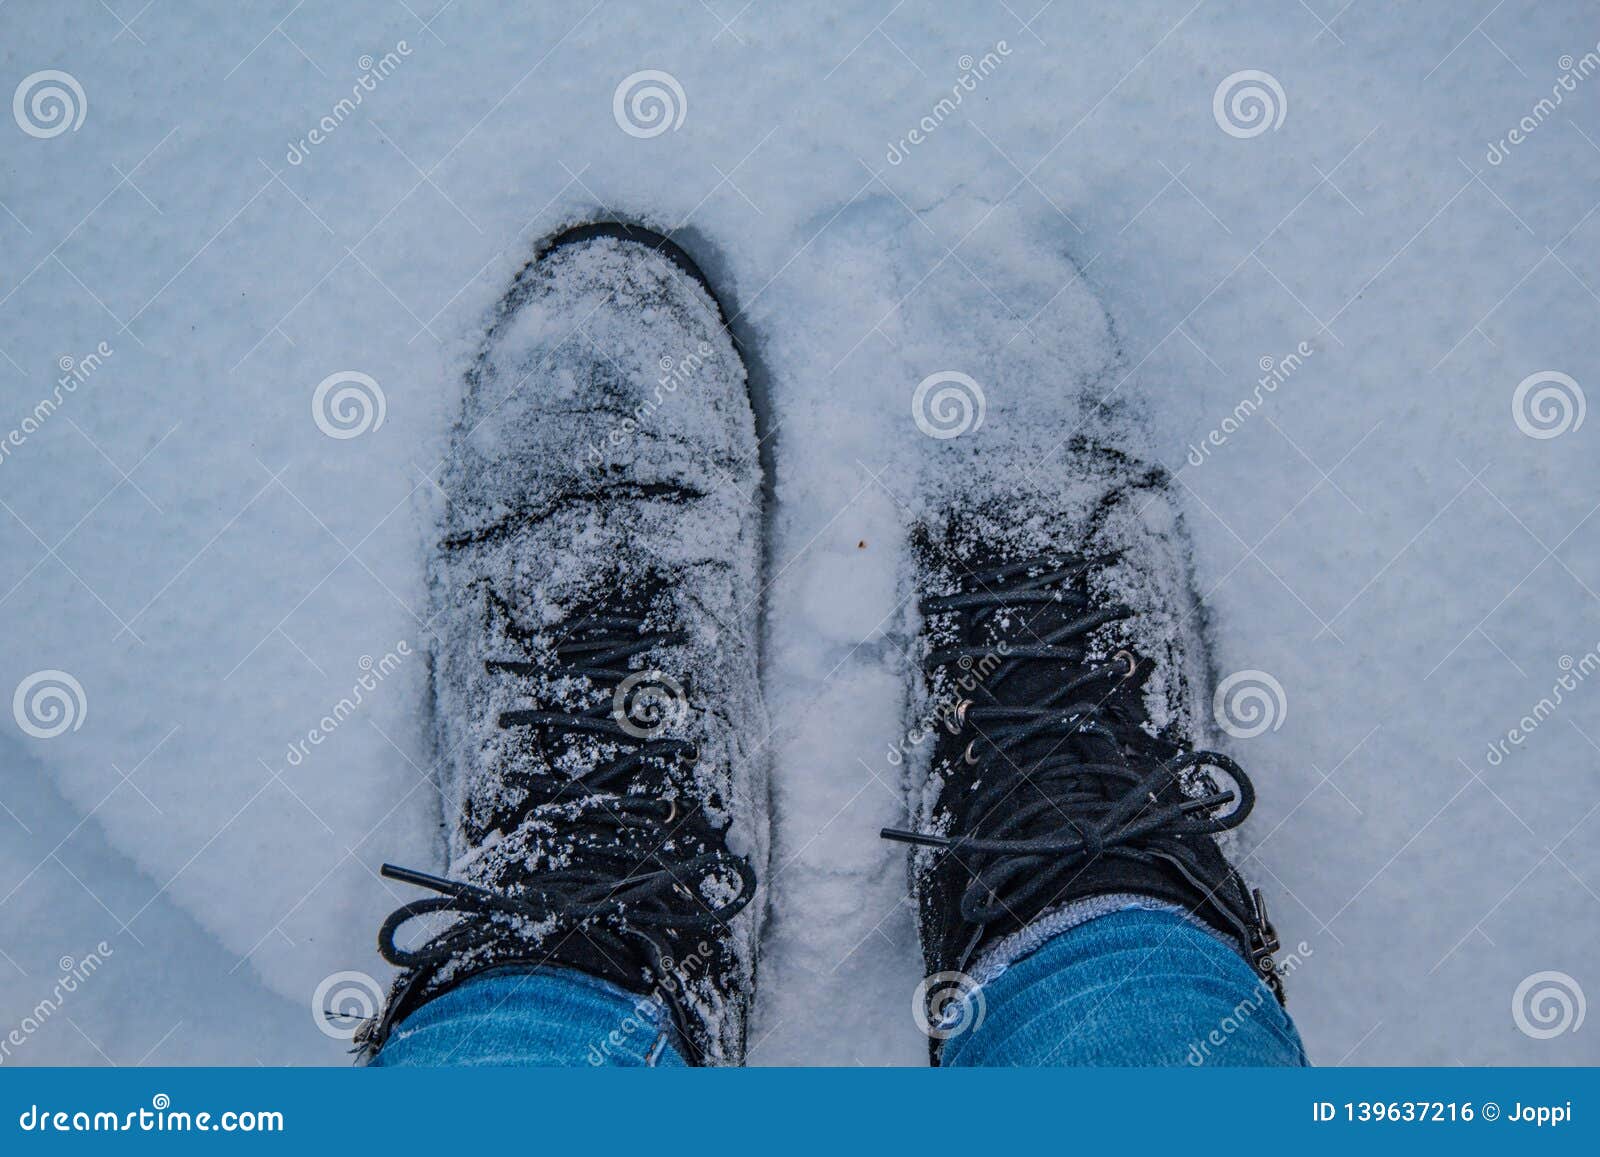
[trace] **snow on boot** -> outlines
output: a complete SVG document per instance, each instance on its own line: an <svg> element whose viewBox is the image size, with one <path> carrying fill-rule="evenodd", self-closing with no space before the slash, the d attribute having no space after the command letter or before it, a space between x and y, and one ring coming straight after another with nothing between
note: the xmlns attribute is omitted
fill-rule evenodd
<svg viewBox="0 0 1600 1157"><path fill-rule="evenodd" d="M440 893L399 908L380 932L380 950L402 970L385 1013L364 1036L370 1055L408 1012L472 974L506 965L574 968L661 1001L675 1018L684 1055L695 1064L735 1064L743 1060L767 851L766 783L757 752L767 731L756 671L761 496L756 434L743 364L704 276L676 245L639 227L601 223L572 229L547 243L500 303L481 354L467 375L465 404L442 485L449 507L431 577L440 639L433 658L440 774L448 832L448 878L386 866L384 874ZM397 935L412 919L434 920L432 938Z"/></svg>
<svg viewBox="0 0 1600 1157"><path fill-rule="evenodd" d="M885 829L883 837L912 845L911 876L927 973L962 972L980 984L1054 934L1099 912L1138 901L1176 907L1230 939L1276 993L1282 991L1271 954L1278 945L1260 897L1228 862L1217 838L1244 821L1254 803L1252 782L1231 758L1206 749L1209 728L1202 612L1191 586L1189 548L1164 470L1149 463L1140 416L1116 394L1120 364L1042 397L1033 414L1015 403L1009 413L1026 421L973 423L973 398L946 397L945 417L967 419L959 437L923 439L921 477L910 518L907 579L920 601L920 674L910 700L914 727L932 728L936 740L920 766L908 760L911 830ZM986 368L992 394L1003 398L1006 382L1047 374L1053 355L1046 340L1030 353L1021 341L1011 375L1003 357Z"/></svg>

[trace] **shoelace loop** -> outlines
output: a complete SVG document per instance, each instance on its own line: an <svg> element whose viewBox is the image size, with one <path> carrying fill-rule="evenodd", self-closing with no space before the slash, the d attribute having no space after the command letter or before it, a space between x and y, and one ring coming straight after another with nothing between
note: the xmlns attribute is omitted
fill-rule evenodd
<svg viewBox="0 0 1600 1157"><path fill-rule="evenodd" d="M1138 850L1156 837L1209 836L1240 825L1254 803L1254 787L1239 765L1221 753L1189 750L1141 775L1118 763L1062 763L1027 776L1036 793L1004 810L998 806L1016 787L1010 777L991 777L972 798L971 809L986 818L976 830L943 837L885 827L881 837L892 841L947 850L968 865L972 877L960 900L962 918L979 925L999 920L1058 887L1052 875L1039 871L1043 865L1069 870L1116 849ZM1239 788L1161 802L1162 793L1186 771L1204 768L1224 771ZM1223 814L1214 810L1229 804L1235 805ZM1046 834L1023 834L1045 828Z"/></svg>
<svg viewBox="0 0 1600 1157"><path fill-rule="evenodd" d="M515 895L385 863L382 875L439 893L396 908L379 931L379 950L386 960L400 968L432 970L473 949L510 942L547 943L553 934L582 928L591 938L630 956L641 949L648 961L659 955L656 933L709 930L723 925L749 903L757 884L750 864L721 846L721 837L697 814L680 814L677 799L624 794L631 775L647 761L663 757L691 764L700 757L694 742L625 723L623 708L602 695L588 708L507 710L497 719L501 728L538 727L554 739L596 737L615 747L615 754L575 777L548 771L530 778L516 808L496 818L499 830L510 834L541 808L571 837L570 865L536 872ZM640 616L616 610L579 617L552 651L561 675L582 676L598 691L613 691L641 673L628 666L634 657L683 640L680 631L647 631ZM400 948L396 938L410 921L441 912L463 917L418 949ZM488 660L487 669L529 677L549 669L543 665L517 660ZM701 838L711 849L687 855L685 833ZM668 680L686 707L682 685ZM607 840L607 830L634 838Z"/></svg>
<svg viewBox="0 0 1600 1157"><path fill-rule="evenodd" d="M1255 788L1239 764L1222 753L1190 749L1151 734L1129 697L1139 695L1141 660L1129 649L1118 650L1107 662L1090 658L1090 636L1101 627L1132 616L1124 605L1093 606L1085 582L1092 570L1117 562L1115 554L1082 559L1045 557L968 572L957 592L924 599L925 615L959 615L956 642L933 650L924 662L930 673L956 665L966 671L1000 651L1001 659L961 704L954 732L974 731L962 758L973 767L972 789L963 801L964 829L941 835L885 827L881 837L954 855L968 878L958 906L963 921L981 927L1048 906L1082 867L1109 853L1165 861L1210 900L1225 891L1239 896L1221 901L1262 976L1282 996L1271 955L1278 945L1259 892L1249 892L1234 872L1226 880L1208 881L1192 853L1193 842L1239 826L1255 806ZM997 616L1051 604L1061 608L1056 622L1019 643L999 647L998 637L1016 635ZM1064 668L1062 678L1033 702L1017 702L1008 685L1033 664ZM979 642L986 629L993 646ZM1230 784L1218 787L1215 772Z"/></svg>

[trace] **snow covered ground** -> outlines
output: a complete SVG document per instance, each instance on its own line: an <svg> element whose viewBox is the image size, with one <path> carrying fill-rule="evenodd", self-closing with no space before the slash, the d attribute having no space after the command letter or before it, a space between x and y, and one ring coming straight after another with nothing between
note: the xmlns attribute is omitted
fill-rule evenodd
<svg viewBox="0 0 1600 1157"><path fill-rule="evenodd" d="M1033 351L1071 339L1069 300L1098 296L1122 346L1113 388L1150 410L1161 455L1181 482L1220 675L1266 673L1271 725L1228 741L1262 793L1243 845L1297 963L1290 1003L1318 1063L1595 1063L1600 1033L1575 1026L1581 994L1600 995L1600 457L1582 405L1600 363L1600 16L1581 3L1131 3L1093 12L1043 0L804 5L401 2L199 4L14 0L0 9L0 81L18 94L0 144L0 691L23 692L0 738L0 1033L20 1031L4 1063L341 1063L344 1043L319 1031L314 1014L341 970L386 977L372 935L402 892L374 875L379 862L437 863L438 800L427 779L423 567L446 426L486 314L539 237L558 224L604 212L678 228L730 299L769 394L775 479L766 655L777 831L756 1063L922 1064L927 1054L909 1010L919 971L900 851L875 837L904 811L889 748L902 739L905 674L898 549L918 381L946 369L978 378L992 423L1046 421L1057 401ZM624 84L646 69L670 104L663 123ZM63 974L85 976L40 1019Z"/></svg>

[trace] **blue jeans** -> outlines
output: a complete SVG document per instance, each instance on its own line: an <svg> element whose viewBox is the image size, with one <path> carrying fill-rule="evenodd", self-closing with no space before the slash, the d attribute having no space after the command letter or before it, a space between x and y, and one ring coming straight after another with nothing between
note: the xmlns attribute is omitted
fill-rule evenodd
<svg viewBox="0 0 1600 1157"><path fill-rule="evenodd" d="M942 1022L966 1026L944 1041L941 1063L947 1066L1206 1065L1297 1066L1308 1064L1297 1032L1283 1009L1237 953L1222 940L1172 912L1130 908L1094 919L1062 933L1011 965L969 997L962 1015ZM649 998L630 995L603 981L564 969L500 969L470 979L420 1008L399 1025L372 1064L379 1066L494 1065L541 1066L683 1066L669 1015Z"/></svg>

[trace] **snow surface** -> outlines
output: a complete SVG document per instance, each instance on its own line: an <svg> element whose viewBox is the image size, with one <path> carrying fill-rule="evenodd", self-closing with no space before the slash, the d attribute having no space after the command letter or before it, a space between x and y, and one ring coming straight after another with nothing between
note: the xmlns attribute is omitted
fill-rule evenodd
<svg viewBox="0 0 1600 1157"><path fill-rule="evenodd" d="M1600 346L1600 78L1579 79L1549 114L1534 109L1600 35L1584 4L1130 3L1109 11L917 2L804 6L398 3L183 5L12 2L0 9L5 91L42 69L70 72L87 100L81 127L42 139L0 120L0 442L55 391L62 358L112 352L0 458L0 691L58 669L83 687L81 727L44 740L8 723L0 767L0 1029L17 1025L102 940L115 952L6 1063L342 1062L312 1016L318 984L341 969L386 976L372 945L377 921L409 893L375 877L379 862L432 863L440 815L427 771L424 562L449 424L490 310L543 233L601 211L677 227L733 305L776 426L765 664L775 796L774 888L752 1061L923 1064L910 1004L919 973L900 851L875 838L905 807L885 750L904 736L900 500L919 442L910 397L927 374L956 369L980 380L990 423L1044 421L1052 388L1024 356L1066 258L1105 307L1126 369L1113 384L1150 410L1157 453L1179 476L1220 673L1267 671L1284 689L1276 729L1227 742L1262 794L1243 843L1287 942L1304 945L1290 1003L1318 1063L1567 1063L1600 1060L1594 1026L1541 1039L1518 1030L1512 996L1527 976L1553 970L1600 994L1600 681L1583 676L1600 642L1593 423L1535 439L1514 421L1513 392L1533 373L1561 371L1589 389ZM384 394L383 422L352 438L327 437L312 418L316 386L342 370L370 375ZM1251 68L1271 74L1284 92L1282 124L1245 138L1220 128L1212 98L1226 77ZM612 99L627 76L666 71L683 89L683 121L651 137L623 132ZM302 758L288 754L401 641L412 651ZM1302 341L1314 352L1235 427L1233 410ZM335 111L374 57L399 61L347 115ZM998 61L955 106L938 105L986 52ZM286 156L326 116L334 130ZM1526 117L1533 130L1487 156Z"/></svg>

